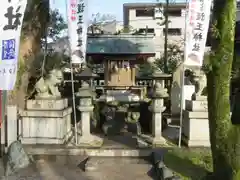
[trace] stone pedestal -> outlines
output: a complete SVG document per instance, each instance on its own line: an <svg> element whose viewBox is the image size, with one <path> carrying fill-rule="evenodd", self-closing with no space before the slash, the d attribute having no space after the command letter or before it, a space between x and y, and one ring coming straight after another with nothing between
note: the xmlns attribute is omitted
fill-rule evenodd
<svg viewBox="0 0 240 180"><path fill-rule="evenodd" d="M208 111L207 97L205 96L199 96L191 100L186 100L186 110L184 110L183 115L183 122L182 126L183 130L183 141L190 147L194 147L203 146L208 147L210 146L209 133Z"/></svg>
<svg viewBox="0 0 240 180"><path fill-rule="evenodd" d="M68 99L44 99L42 100L28 100L26 108L21 114L22 119L20 124L21 134L21 140L23 144L63 144L71 135L71 118L72 108L68 106Z"/></svg>
<svg viewBox="0 0 240 180"><path fill-rule="evenodd" d="M178 117L178 121L179 119L181 108L181 91L182 91L180 86L175 82L172 86L171 95L171 112L173 117ZM195 91L195 86L193 85L184 85L183 96L183 102L182 106L184 110L185 108L185 101L187 100L191 100L192 98L192 96Z"/></svg>

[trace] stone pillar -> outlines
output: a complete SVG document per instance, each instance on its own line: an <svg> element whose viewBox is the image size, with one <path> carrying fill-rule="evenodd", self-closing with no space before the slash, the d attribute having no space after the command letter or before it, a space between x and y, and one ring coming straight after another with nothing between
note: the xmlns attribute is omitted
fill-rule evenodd
<svg viewBox="0 0 240 180"><path fill-rule="evenodd" d="M165 109L165 107L163 105L163 99L155 99L153 100L152 109L152 113L153 111L152 118L152 132L154 137L161 137L162 135L162 113Z"/></svg>
<svg viewBox="0 0 240 180"><path fill-rule="evenodd" d="M161 144L165 143L165 139L162 136L162 112L167 108L163 106L163 104L164 100L161 98L157 98L155 97L152 101L151 107L152 115L152 134L153 138L152 140L152 144Z"/></svg>
<svg viewBox="0 0 240 180"><path fill-rule="evenodd" d="M150 109L152 112L152 138L151 143L154 145L163 144L165 143L165 139L162 136L162 112L165 111L166 107L164 107L164 98L168 97L167 90L158 82L156 82L155 86L154 86L152 103L150 107Z"/></svg>
<svg viewBox="0 0 240 180"><path fill-rule="evenodd" d="M18 114L17 110L17 106L7 106L7 146L11 145L12 142L16 141L18 137L17 138L18 134L18 125L17 112Z"/></svg>
<svg viewBox="0 0 240 180"><path fill-rule="evenodd" d="M87 83L85 81L77 94L77 95L80 99L78 109L81 113L81 117L80 122L77 126L79 134L78 132L77 143L77 145L82 146L101 146L102 144L102 139L96 136L92 135L90 131L91 129L91 116L94 107L92 103L93 93L91 90L91 89Z"/></svg>

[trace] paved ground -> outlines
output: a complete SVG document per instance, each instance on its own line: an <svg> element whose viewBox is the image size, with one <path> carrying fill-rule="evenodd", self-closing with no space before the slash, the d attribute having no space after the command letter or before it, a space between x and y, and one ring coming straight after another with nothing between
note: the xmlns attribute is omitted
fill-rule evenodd
<svg viewBox="0 0 240 180"><path fill-rule="evenodd" d="M127 180L125 179L132 180L136 180L134 179L143 180L148 180L155 179L152 177L153 173L151 167L147 162L143 160L139 160L135 159L135 160L124 159L100 158L101 159L99 160L93 160L93 162L98 162L97 168L93 171L91 173L91 171L86 173L87 177L88 177L93 180ZM100 159L99 158L95 158L98 159Z"/></svg>
<svg viewBox="0 0 240 180"><path fill-rule="evenodd" d="M80 158L72 156L73 157L56 157L52 158L45 159L47 158L37 160L35 164L27 168L22 170L14 175L7 178L2 178L2 180L126 180L124 179L132 180L136 179L141 180L151 180L151 166L145 163L137 161L122 161L109 159L105 159L97 160L98 164L97 168L94 171L84 172L78 166L81 161L83 157ZM0 168L0 175L3 175L3 170L4 169ZM92 162L96 162L94 159Z"/></svg>

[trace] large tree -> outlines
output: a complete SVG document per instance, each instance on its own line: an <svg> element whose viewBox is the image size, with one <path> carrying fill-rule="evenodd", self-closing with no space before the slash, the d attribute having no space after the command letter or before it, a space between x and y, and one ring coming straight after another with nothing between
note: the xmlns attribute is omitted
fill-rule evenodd
<svg viewBox="0 0 240 180"><path fill-rule="evenodd" d="M230 105L229 101L230 91L230 82L234 49L235 22L236 18L236 0L214 0L212 28L212 53L210 57L209 66L207 74L208 107L209 115L210 138L213 161L213 174L215 179L232 180L232 179L239 180L240 178L240 157L238 153L240 152L240 125L232 125L230 114Z"/></svg>
<svg viewBox="0 0 240 180"><path fill-rule="evenodd" d="M26 11L24 17L22 31L20 46L19 59L18 72L16 85L14 91L8 93L8 104L16 104L23 108L25 103L25 99L29 80L29 70L32 61L41 49L41 41L44 36L46 32L46 28L49 21L49 0L28 0L27 5Z"/></svg>
<svg viewBox="0 0 240 180"><path fill-rule="evenodd" d="M58 10L50 10L49 4L49 0L28 0L26 11L24 17L21 38L19 58L19 64L18 69L17 80L16 85L14 91L8 94L9 104L15 104L23 108L26 100L32 93L28 94L28 87L31 82L29 82L30 77L35 76L36 72L42 71L41 67L44 59L43 54L44 53L43 49L46 48L46 37L50 38L52 41L56 41L63 30L67 29L67 26L62 16ZM53 63L53 59L57 59L56 58L54 53L54 58L52 58L50 64ZM45 62L45 66L49 66L49 62ZM46 60L49 59L47 55ZM38 61L38 63L35 62Z"/></svg>

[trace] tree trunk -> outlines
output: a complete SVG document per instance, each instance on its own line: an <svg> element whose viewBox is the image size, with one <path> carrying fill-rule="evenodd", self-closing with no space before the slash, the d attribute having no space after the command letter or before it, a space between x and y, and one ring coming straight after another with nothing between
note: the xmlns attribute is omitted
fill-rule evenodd
<svg viewBox="0 0 240 180"><path fill-rule="evenodd" d="M215 0L213 14L213 32L212 55L210 59L210 70L207 74L208 105L209 118L210 138L213 161L213 174L215 179L233 180L240 180L240 156L237 155L240 151L240 126L233 125L230 118L230 82L234 49L235 24L236 16L236 0Z"/></svg>
<svg viewBox="0 0 240 180"><path fill-rule="evenodd" d="M41 50L41 38L45 35L46 31L46 26L48 22L49 14L49 0L28 0L26 11L23 22L21 42L20 41L19 63L18 72L18 76L15 88L10 94L9 92L8 100L8 104L15 104L24 109L25 104L25 100L27 95L27 89L29 81L30 75L29 71L32 65L32 62L35 57Z"/></svg>

